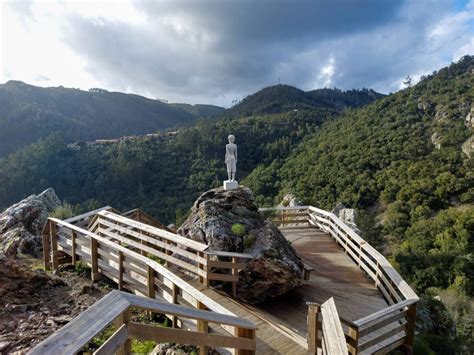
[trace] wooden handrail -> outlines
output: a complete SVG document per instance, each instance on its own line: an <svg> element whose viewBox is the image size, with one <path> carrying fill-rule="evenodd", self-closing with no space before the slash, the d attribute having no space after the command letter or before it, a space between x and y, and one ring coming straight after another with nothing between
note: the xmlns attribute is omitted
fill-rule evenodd
<svg viewBox="0 0 474 355"><path fill-rule="evenodd" d="M167 303L114 290L108 294L59 330L32 349L29 353L33 355L46 354L71 354L79 352L97 335L113 322L121 317L123 323L107 342L93 354L104 354L113 353L128 340L133 339L152 340L160 342L178 342L182 344L197 345L208 345L228 347L249 351L253 354L256 348L255 332L256 328L254 324L248 320L232 316ZM244 333L251 335L242 337L234 335L210 335L205 332L199 332L157 327L130 322L129 315L122 317L131 307L152 311L156 313L171 315L203 322L227 325L237 329L236 334ZM129 347L125 353L131 352Z"/></svg>
<svg viewBox="0 0 474 355"><path fill-rule="evenodd" d="M197 289L192 286L160 264L156 262L110 240L71 224L55 218L49 218L49 221L56 225L64 227L77 232L77 234L86 236L89 238L97 240L100 244L108 247L116 252L120 252L124 256L140 262L145 265L151 267L159 274L174 284L180 289L187 293L203 304L209 309L216 312L231 315L235 315Z"/></svg>
<svg viewBox="0 0 474 355"><path fill-rule="evenodd" d="M317 349L321 348L323 354L338 355L346 355L348 351L347 345L341 322L335 304L334 300L332 297L321 305L316 304L308 301L308 354L318 354Z"/></svg>

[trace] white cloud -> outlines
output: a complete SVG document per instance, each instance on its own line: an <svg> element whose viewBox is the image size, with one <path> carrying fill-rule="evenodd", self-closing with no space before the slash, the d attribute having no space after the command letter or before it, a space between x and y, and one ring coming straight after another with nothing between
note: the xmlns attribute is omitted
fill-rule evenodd
<svg viewBox="0 0 474 355"><path fill-rule="evenodd" d="M330 88L333 83L333 78L336 71L336 64L334 56L331 55L331 56L328 60L326 65L321 68L316 87L321 87Z"/></svg>

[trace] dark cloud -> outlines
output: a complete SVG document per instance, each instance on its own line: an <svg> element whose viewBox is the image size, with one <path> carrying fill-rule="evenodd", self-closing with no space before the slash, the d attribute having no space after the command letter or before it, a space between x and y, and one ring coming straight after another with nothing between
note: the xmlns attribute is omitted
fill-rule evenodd
<svg viewBox="0 0 474 355"><path fill-rule="evenodd" d="M276 83L279 77L282 81L307 89L328 85L344 88L371 87L381 91L397 90L398 80L408 74L414 74L443 62L430 34L438 22L449 13L449 3L437 1L364 0L276 1L135 1L135 7L147 18L143 24L70 16L65 31L65 39L72 48L86 59L89 71L106 86L175 100L227 104L234 98L239 98L264 86ZM456 48L442 48L448 51Z"/></svg>

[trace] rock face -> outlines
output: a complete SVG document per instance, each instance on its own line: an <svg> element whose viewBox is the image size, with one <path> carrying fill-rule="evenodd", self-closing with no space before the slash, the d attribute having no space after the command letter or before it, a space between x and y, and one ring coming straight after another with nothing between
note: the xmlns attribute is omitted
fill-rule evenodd
<svg viewBox="0 0 474 355"><path fill-rule="evenodd" d="M279 207L296 207L301 206L301 203L295 195L291 193L287 193L283 198L281 202L278 206Z"/></svg>
<svg viewBox="0 0 474 355"><path fill-rule="evenodd" d="M234 252L241 252L250 254L255 258L250 261L244 259L239 261L248 263L246 268L239 273L239 281L237 285L237 297L246 302L254 304L283 294L301 284L303 264L290 244L272 222L263 218L254 203L251 190L241 186L238 190L225 191L221 188L210 190L201 195L194 204L191 210L191 214L178 231L180 235L209 245L211 250Z"/></svg>
<svg viewBox="0 0 474 355"><path fill-rule="evenodd" d="M53 189L50 188L38 195L32 195L12 206L0 214L0 252L9 255L14 255L18 253L28 254L36 256L40 255L42 250L41 235L42 228L48 217L48 213L56 209L60 204L59 199Z"/></svg>
<svg viewBox="0 0 474 355"><path fill-rule="evenodd" d="M360 231L357 226L356 223L356 210L354 209L346 208L342 203L338 203L331 212L333 213L348 225L350 228L359 233Z"/></svg>

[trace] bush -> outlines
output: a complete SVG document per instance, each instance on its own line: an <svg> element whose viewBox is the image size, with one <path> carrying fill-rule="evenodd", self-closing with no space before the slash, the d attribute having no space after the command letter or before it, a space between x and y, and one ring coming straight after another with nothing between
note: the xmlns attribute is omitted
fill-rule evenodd
<svg viewBox="0 0 474 355"><path fill-rule="evenodd" d="M51 211L50 217L57 218L63 220L71 217L74 216L74 213L72 205L68 203L65 203L59 207L52 212Z"/></svg>
<svg viewBox="0 0 474 355"><path fill-rule="evenodd" d="M249 248L254 244L255 240L254 236L250 234L250 235L244 237L243 246L244 244L244 249L248 249Z"/></svg>
<svg viewBox="0 0 474 355"><path fill-rule="evenodd" d="M235 236L239 237L243 237L246 233L246 231L245 226L239 223L237 223L233 225L232 224L231 231Z"/></svg>

